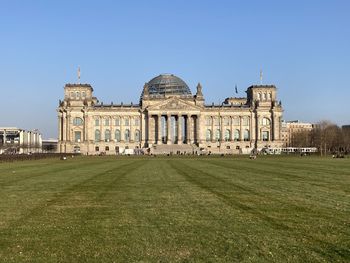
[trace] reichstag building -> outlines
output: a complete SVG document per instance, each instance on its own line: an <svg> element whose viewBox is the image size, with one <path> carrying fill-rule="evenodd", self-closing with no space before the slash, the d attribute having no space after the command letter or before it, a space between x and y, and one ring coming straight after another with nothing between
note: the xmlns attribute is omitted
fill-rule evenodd
<svg viewBox="0 0 350 263"><path fill-rule="evenodd" d="M61 153L69 153L78 152L84 154L131 154L144 152L152 154L230 153L249 153L253 148L274 147L282 147L281 133L282 117L283 110L280 102L276 100L277 92L276 87L272 85L254 85L247 88L247 96L243 98L233 97L227 98L220 105L206 104L201 84L197 85L194 96L187 84L177 76L170 74L162 74L152 79L143 86L139 103L131 104L101 104L94 95L92 86L88 84L66 84L64 88L64 100L60 100L58 110L58 121L59 143L58 148Z"/></svg>

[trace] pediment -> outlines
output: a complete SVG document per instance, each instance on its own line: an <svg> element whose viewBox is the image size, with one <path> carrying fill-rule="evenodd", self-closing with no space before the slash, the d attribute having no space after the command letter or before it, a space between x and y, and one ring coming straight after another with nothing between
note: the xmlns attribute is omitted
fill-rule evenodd
<svg viewBox="0 0 350 263"><path fill-rule="evenodd" d="M200 110L200 107L197 106L183 100L179 98L170 98L166 100L161 102L154 105L150 105L148 108L148 111L185 111L183 110L190 111L196 111Z"/></svg>

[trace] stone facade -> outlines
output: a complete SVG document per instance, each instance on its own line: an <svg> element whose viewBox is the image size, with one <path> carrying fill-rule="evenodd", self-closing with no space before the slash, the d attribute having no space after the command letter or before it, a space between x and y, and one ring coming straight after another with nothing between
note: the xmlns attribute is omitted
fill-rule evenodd
<svg viewBox="0 0 350 263"><path fill-rule="evenodd" d="M198 84L196 94L192 95L190 90L184 81L173 75L166 74L156 77L144 85L140 99L139 104L113 104L105 105L98 102L97 98L93 96L93 88L88 84L67 84L64 88L64 100L59 102L58 113L58 151L67 153L78 152L85 154L116 154L125 152L125 149L142 149L146 152L155 153L189 153L193 152L230 153L246 152L254 148L273 147L282 147L281 129L283 108L276 100L277 94L276 86L270 85L255 85L247 88L247 98L228 98L220 105L206 105L201 85Z"/></svg>
<svg viewBox="0 0 350 263"><path fill-rule="evenodd" d="M285 147L289 147L294 146L296 136L300 136L300 133L309 133L313 130L314 126L314 124L310 123L302 122L298 120L294 120L296 121L283 121L282 124L282 136L283 146ZM303 145L306 146L308 145Z"/></svg>

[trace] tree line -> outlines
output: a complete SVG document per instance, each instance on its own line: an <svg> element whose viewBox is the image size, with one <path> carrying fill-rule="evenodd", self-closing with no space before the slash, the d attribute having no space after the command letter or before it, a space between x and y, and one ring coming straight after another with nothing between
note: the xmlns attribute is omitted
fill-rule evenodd
<svg viewBox="0 0 350 263"><path fill-rule="evenodd" d="M342 153L346 154L350 153L350 127L346 126L341 127L329 121L322 121L314 125L312 131L301 131L293 133L290 141L291 147L316 147L321 155L324 155L328 153Z"/></svg>

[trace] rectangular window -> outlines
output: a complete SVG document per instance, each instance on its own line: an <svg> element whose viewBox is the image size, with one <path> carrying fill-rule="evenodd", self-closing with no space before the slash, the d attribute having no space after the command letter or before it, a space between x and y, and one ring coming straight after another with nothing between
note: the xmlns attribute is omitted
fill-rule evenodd
<svg viewBox="0 0 350 263"><path fill-rule="evenodd" d="M140 119L139 118L135 118L135 123L134 121L135 125L135 126L139 126L140 124Z"/></svg>
<svg viewBox="0 0 350 263"><path fill-rule="evenodd" d="M262 134L262 140L265 141L269 141L269 132L267 131L263 131Z"/></svg>
<svg viewBox="0 0 350 263"><path fill-rule="evenodd" d="M115 126L120 126L120 118L116 118L115 121Z"/></svg>
<svg viewBox="0 0 350 263"><path fill-rule="evenodd" d="M105 121L105 126L109 126L109 118L106 118Z"/></svg>
<svg viewBox="0 0 350 263"><path fill-rule="evenodd" d="M100 124L99 123L99 119L95 119L95 126L99 126Z"/></svg>
<svg viewBox="0 0 350 263"><path fill-rule="evenodd" d="M81 132L79 131L75 131L74 134L75 142L80 142L81 140Z"/></svg>
<svg viewBox="0 0 350 263"><path fill-rule="evenodd" d="M125 118L125 126L129 126L129 118Z"/></svg>

